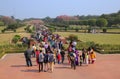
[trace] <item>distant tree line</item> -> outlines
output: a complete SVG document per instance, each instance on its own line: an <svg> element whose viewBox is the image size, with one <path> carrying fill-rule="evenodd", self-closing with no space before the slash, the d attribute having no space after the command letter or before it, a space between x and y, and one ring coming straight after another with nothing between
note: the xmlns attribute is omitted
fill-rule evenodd
<svg viewBox="0 0 120 79"><path fill-rule="evenodd" d="M58 16L55 18L50 18L49 16L45 18L41 19L47 24L59 26L63 26L64 24L64 26L68 25L66 26L71 25L87 25L91 26L106 27L104 26L113 27L120 27L120 11L116 12L118 13L105 14L99 15L101 16L91 15L86 16L82 15L82 16L77 15L72 17L70 16L64 15Z"/></svg>
<svg viewBox="0 0 120 79"><path fill-rule="evenodd" d="M16 29L20 27L24 26L24 25L20 19L15 19L14 16L8 17L10 16L0 16L0 26L4 26L5 28L1 31L4 32L8 30L11 30L15 32L16 32Z"/></svg>
<svg viewBox="0 0 120 79"><path fill-rule="evenodd" d="M52 18L48 16L44 18L30 18L22 20L18 19L14 19L16 18L13 16L10 17L6 16L0 16L0 26L6 26L6 28L1 31L3 32L7 30L13 30L15 32L16 29L24 25L25 22L27 22L35 20L37 22L36 20L42 20L41 22L43 21L46 26L51 27L52 25L52 28L57 29L55 28L61 27L65 29L66 31L68 27L69 28L70 25L82 25L89 26L89 28L99 27L100 28L107 27L120 28L120 11L117 11L119 12L108 14L103 14L99 16L95 15L90 15L86 16L82 15L82 16L77 15L73 16L62 15L55 17L57 18Z"/></svg>

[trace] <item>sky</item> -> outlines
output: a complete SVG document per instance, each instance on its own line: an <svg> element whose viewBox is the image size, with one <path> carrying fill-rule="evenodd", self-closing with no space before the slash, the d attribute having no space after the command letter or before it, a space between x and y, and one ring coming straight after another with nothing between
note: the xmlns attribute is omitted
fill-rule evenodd
<svg viewBox="0 0 120 79"><path fill-rule="evenodd" d="M108 14L118 12L120 9L120 0L1 0L0 3L0 15L10 16L14 16L14 17L19 19L32 18L44 18L48 16L52 18L55 18L56 16L63 15L67 15L71 16L78 15L95 15Z"/></svg>

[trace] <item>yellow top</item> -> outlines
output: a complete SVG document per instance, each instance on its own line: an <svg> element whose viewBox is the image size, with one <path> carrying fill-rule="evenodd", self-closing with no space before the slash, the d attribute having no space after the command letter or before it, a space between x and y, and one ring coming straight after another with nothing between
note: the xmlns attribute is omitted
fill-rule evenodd
<svg viewBox="0 0 120 79"><path fill-rule="evenodd" d="M92 59L96 58L96 56L95 52L94 52L90 54L91 59Z"/></svg>

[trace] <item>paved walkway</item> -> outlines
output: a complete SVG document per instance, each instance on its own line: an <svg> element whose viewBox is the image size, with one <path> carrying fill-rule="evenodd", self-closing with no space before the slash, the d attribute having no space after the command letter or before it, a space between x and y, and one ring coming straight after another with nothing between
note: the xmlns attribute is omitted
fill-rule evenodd
<svg viewBox="0 0 120 79"><path fill-rule="evenodd" d="M98 54L97 57L96 63L94 64L90 64L89 66L85 66L85 65L81 67L79 65L76 70L72 70L68 64L66 64L68 63L59 65L57 64L55 65L55 69L53 73L47 72L40 72L39 74L38 70L38 66L36 66L35 58L32 59L33 65L35 66L31 67L26 67L25 62L24 55L22 54L9 54L8 56L7 54L5 58L0 60L0 79L120 79L120 55L116 54L117 55L102 55ZM67 60L66 61L67 63Z"/></svg>

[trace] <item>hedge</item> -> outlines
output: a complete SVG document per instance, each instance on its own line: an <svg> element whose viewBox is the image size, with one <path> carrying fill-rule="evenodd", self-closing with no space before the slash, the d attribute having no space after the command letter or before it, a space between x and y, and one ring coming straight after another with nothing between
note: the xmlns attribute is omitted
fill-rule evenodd
<svg viewBox="0 0 120 79"><path fill-rule="evenodd" d="M1 50L0 53L0 58L6 53Z"/></svg>
<svg viewBox="0 0 120 79"><path fill-rule="evenodd" d="M8 45L0 45L0 59L4 54L9 53L23 53L27 48L27 46L25 46L25 47L20 44L16 44L14 45L10 44Z"/></svg>
<svg viewBox="0 0 120 79"><path fill-rule="evenodd" d="M97 51L98 53L105 54L120 54L120 45L108 45L104 44L102 45L96 44L93 42L77 42L77 46L75 47L79 50L82 50L83 48L88 49L90 47L94 48L96 52ZM69 45L64 45L65 50L67 50L68 46Z"/></svg>
<svg viewBox="0 0 120 79"><path fill-rule="evenodd" d="M99 52L101 54L120 54L120 50L97 50L97 52Z"/></svg>

